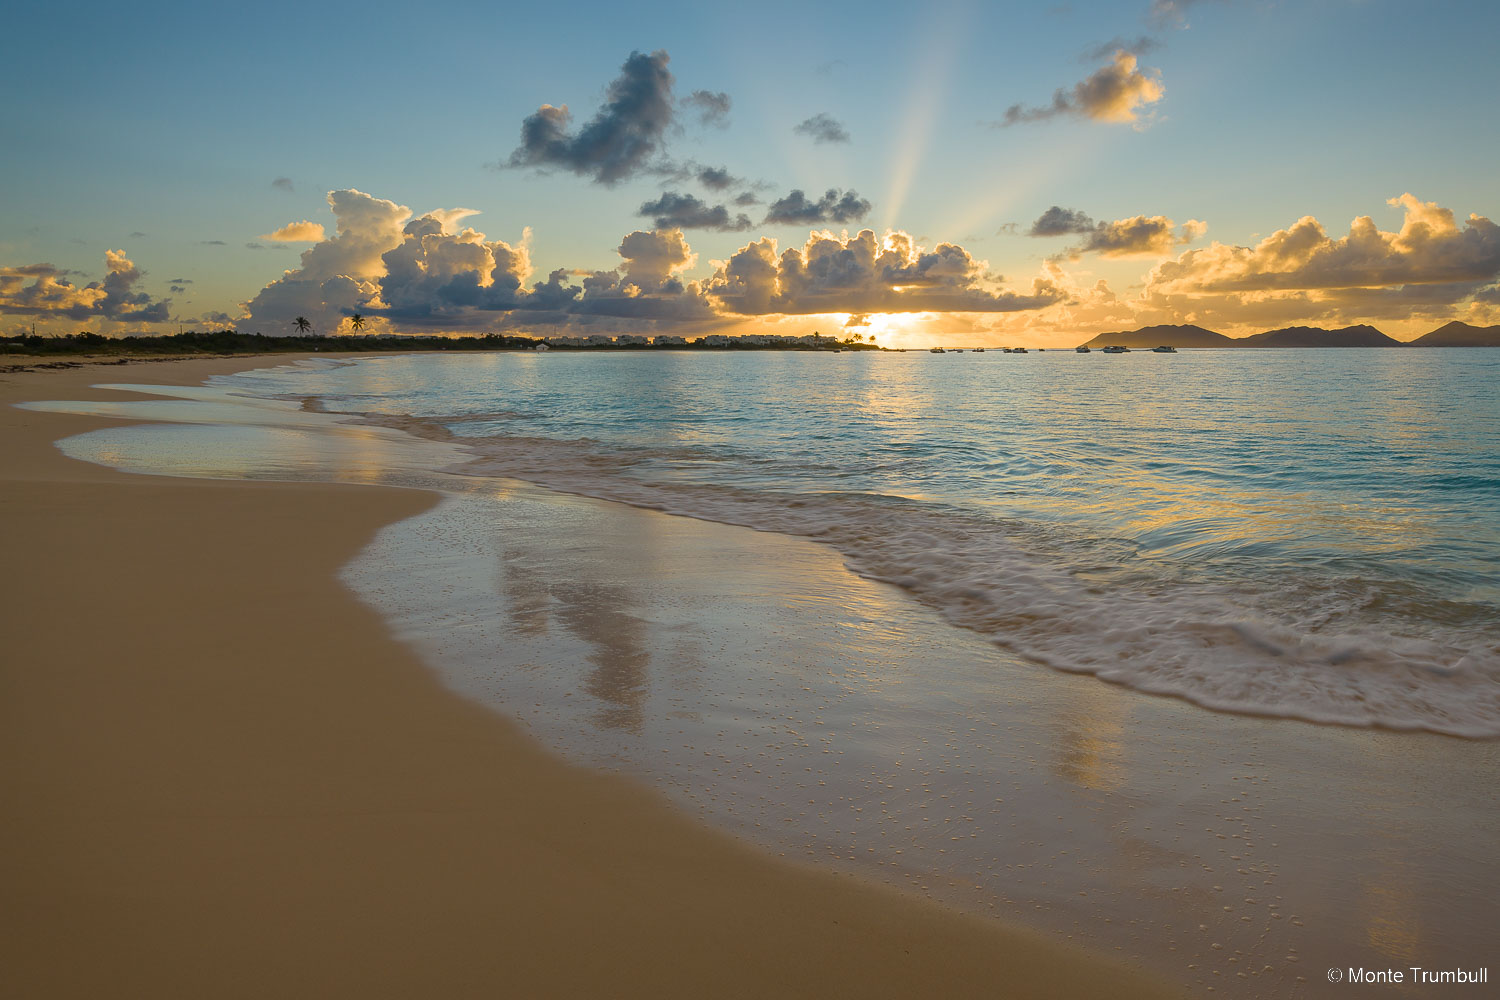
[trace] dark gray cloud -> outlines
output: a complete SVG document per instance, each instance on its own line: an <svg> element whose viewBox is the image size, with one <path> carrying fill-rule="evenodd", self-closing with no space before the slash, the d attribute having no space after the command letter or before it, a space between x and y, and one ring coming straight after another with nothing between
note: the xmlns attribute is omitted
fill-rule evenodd
<svg viewBox="0 0 1500 1000"><path fill-rule="evenodd" d="M851 141L851 136L841 123L826 113L819 113L797 124L793 129L795 133L811 137L815 143L847 143Z"/></svg>
<svg viewBox="0 0 1500 1000"><path fill-rule="evenodd" d="M285 177L277 177L271 183L270 187L289 193L294 193L295 189L292 179Z"/></svg>
<svg viewBox="0 0 1500 1000"><path fill-rule="evenodd" d="M691 195L668 191L654 201L649 201L641 205L638 214L652 219L656 229L711 229L721 231L744 231L752 226L751 220L743 213L732 219L728 209L721 204L711 206Z"/></svg>
<svg viewBox="0 0 1500 1000"><path fill-rule="evenodd" d="M183 285L172 283L168 285L170 293L178 294L185 293L187 289Z"/></svg>
<svg viewBox="0 0 1500 1000"><path fill-rule="evenodd" d="M1059 117L1073 117L1104 122L1129 123L1138 121L1137 109L1162 99L1164 89L1155 71L1142 72L1137 67L1137 57L1129 51L1117 49L1111 62L1070 89L1057 89L1050 104L1028 108L1019 103L1009 106L1002 120L992 123L996 127L1009 127L1017 124L1043 122Z"/></svg>
<svg viewBox="0 0 1500 1000"><path fill-rule="evenodd" d="M134 231L128 234L128 238L137 239L146 238L147 236L146 232Z"/></svg>
<svg viewBox="0 0 1500 1000"><path fill-rule="evenodd" d="M751 191L744 191L735 198L734 203L738 206L747 206L760 203L761 199Z"/></svg>
<svg viewBox="0 0 1500 1000"><path fill-rule="evenodd" d="M544 105L522 122L520 145L512 153L507 164L512 167L561 168L610 186L639 172L660 148L664 134L673 122L673 77L666 67L670 56L663 50L647 55L634 51L622 66L620 75L607 87L606 101L593 118L574 133L568 131L572 116L567 106Z"/></svg>
<svg viewBox="0 0 1500 1000"><path fill-rule="evenodd" d="M1091 232L1095 226L1094 221L1082 211L1070 210L1054 205L1044 212L1032 225L1028 235L1035 237L1044 237Z"/></svg>
<svg viewBox="0 0 1500 1000"><path fill-rule="evenodd" d="M1189 220L1179 230L1171 219L1161 216L1139 216L1108 222L1097 222L1083 212L1054 205L1045 211L1033 224L1029 232L1031 237L1051 237L1065 235L1080 235L1086 238L1078 245L1068 248L1060 257L1077 257L1084 253L1096 253L1111 257L1166 255L1176 245L1187 243L1202 235L1206 228L1199 220Z"/></svg>
<svg viewBox="0 0 1500 1000"><path fill-rule="evenodd" d="M183 277L169 279L169 284L175 284L184 285L193 283L192 279L188 279Z"/></svg>
<svg viewBox="0 0 1500 1000"><path fill-rule="evenodd" d="M859 221L871 210L871 202L861 198L852 190L845 192L830 188L819 200L809 200L802 190L795 189L786 196L771 203L763 224L792 224L847 223Z"/></svg>
<svg viewBox="0 0 1500 1000"><path fill-rule="evenodd" d="M248 242L244 245L246 249L257 250L265 249L265 245L255 242Z"/></svg>
<svg viewBox="0 0 1500 1000"><path fill-rule="evenodd" d="M218 246L227 246L226 242L222 240L202 240L204 241L199 241L201 245Z"/></svg>
<svg viewBox="0 0 1500 1000"><path fill-rule="evenodd" d="M727 93L696 90L681 103L697 113L700 124L727 127L728 117L733 102Z"/></svg>
<svg viewBox="0 0 1500 1000"><path fill-rule="evenodd" d="M697 180L704 186L712 190L724 190L739 183L739 179L730 174L727 169L715 167L703 167L696 173Z"/></svg>
<svg viewBox="0 0 1500 1000"><path fill-rule="evenodd" d="M1150 36L1142 35L1132 40L1119 36L1090 48L1080 55L1080 61L1094 62L1111 57L1114 52L1122 50L1138 56L1144 55L1161 48L1162 43L1157 39Z"/></svg>
<svg viewBox="0 0 1500 1000"><path fill-rule="evenodd" d="M1176 226L1171 219L1161 216L1137 216L1132 218L1099 223L1086 233L1085 242L1069 251L1074 254L1092 252L1112 257L1166 255L1178 244L1190 242L1203 233L1205 227L1198 220L1189 220L1182 228L1180 235L1175 232Z"/></svg>

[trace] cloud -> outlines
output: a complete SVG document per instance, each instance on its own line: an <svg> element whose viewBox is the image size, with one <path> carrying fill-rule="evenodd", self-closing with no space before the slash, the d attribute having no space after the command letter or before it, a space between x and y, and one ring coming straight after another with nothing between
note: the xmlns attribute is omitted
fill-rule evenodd
<svg viewBox="0 0 1500 1000"><path fill-rule="evenodd" d="M1161 99L1165 92L1157 71L1150 70L1143 72L1137 69L1137 56L1123 49L1115 51L1112 63L1103 67L1068 91L1061 88L1055 91L1051 105L1027 108L1018 103L1008 108L1002 121L994 123L997 127L1044 121L1063 116L1083 118L1095 121L1117 123L1139 122L1138 109Z"/></svg>
<svg viewBox="0 0 1500 1000"><path fill-rule="evenodd" d="M146 293L133 291L143 274L122 250L106 250L106 273L104 279L79 287L66 280L67 271L45 263L15 267L0 267L0 313L42 316L60 316L76 320L107 320L125 323L146 323L163 322L169 318L170 300L154 300Z"/></svg>
<svg viewBox="0 0 1500 1000"><path fill-rule="evenodd" d="M927 252L906 233L889 231L881 240L870 229L853 236L813 233L802 248L790 248L778 255L776 240L764 237L742 248L727 261L718 264L715 275L705 284L705 292L732 312L744 315L781 314L954 311L969 312L1000 312L1043 308L1061 299L1061 293L1044 279L1034 283L1030 295L994 289L995 279L964 248L947 243Z"/></svg>
<svg viewBox="0 0 1500 1000"><path fill-rule="evenodd" d="M222 240L202 240L204 241L199 241L201 245L218 246L227 246L226 242Z"/></svg>
<svg viewBox="0 0 1500 1000"><path fill-rule="evenodd" d="M751 220L742 213L731 220L728 208L721 204L710 206L694 196L672 192L665 192L657 199L640 205L639 215L653 218L656 229L712 229L722 231L744 231L752 226Z"/></svg>
<svg viewBox="0 0 1500 1000"><path fill-rule="evenodd" d="M324 225L306 220L301 221L290 223L268 234L262 235L260 239L276 242L322 242L325 238Z"/></svg>
<svg viewBox="0 0 1500 1000"><path fill-rule="evenodd" d="M185 293L187 289L184 285L173 283L169 283L169 291L175 294Z"/></svg>
<svg viewBox="0 0 1500 1000"><path fill-rule="evenodd" d="M277 177L270 184L271 187L288 193L294 193L295 189L292 179L285 177Z"/></svg>
<svg viewBox="0 0 1500 1000"><path fill-rule="evenodd" d="M738 206L746 206L759 204L761 199L751 191L743 191L734 199L734 203Z"/></svg>
<svg viewBox="0 0 1500 1000"><path fill-rule="evenodd" d="M403 243L403 225L412 213L409 208L351 189L330 192L327 199L336 221L336 233L301 253L301 265L263 288L246 306L246 321L268 331L286 327L300 314L309 318L317 329L326 332L338 326L345 311L364 308L379 294L378 279L387 271L381 256Z"/></svg>
<svg viewBox="0 0 1500 1000"><path fill-rule="evenodd" d="M447 321L456 328L467 325L461 314L472 309L492 311L514 308L524 299L524 285L533 272L525 237L519 244L488 240L470 227L453 233L453 221L473 213L437 212L413 219L402 228L400 242L380 256L385 273L372 277L378 293L367 306L367 311L388 317L422 322Z"/></svg>
<svg viewBox="0 0 1500 1000"><path fill-rule="evenodd" d="M1427 285L1468 285L1491 282L1500 276L1500 227L1485 217L1472 213L1460 229L1451 211L1407 193L1387 203L1405 211L1400 232L1381 232L1369 215L1352 221L1347 237L1331 238L1316 218L1307 215L1288 228L1276 231L1253 248L1219 244L1188 252L1155 268L1149 281L1155 290L1185 290L1193 293L1298 290L1365 289Z"/></svg>
<svg viewBox="0 0 1500 1000"><path fill-rule="evenodd" d="M1191 242L1206 233L1206 225L1198 220L1188 220L1176 233L1174 221L1163 216L1137 216L1126 219L1099 223L1085 232L1086 238L1083 243L1069 250L1074 255L1093 252L1107 257L1162 256L1169 254L1175 246Z"/></svg>
<svg viewBox="0 0 1500 1000"><path fill-rule="evenodd" d="M1032 225L1028 235L1035 237L1041 237L1090 232L1096 225L1093 220L1081 211L1070 210L1054 205L1045 211Z"/></svg>
<svg viewBox="0 0 1500 1000"><path fill-rule="evenodd" d="M1175 246L1191 242L1203 235L1207 228L1200 220L1187 220L1179 230L1171 219L1161 216L1139 216L1108 222L1096 222L1083 212L1054 205L1045 211L1032 225L1028 235L1035 237L1048 237L1073 234L1086 237L1082 243L1067 250L1065 255L1076 258L1080 254L1093 252L1109 257L1162 256L1170 253Z"/></svg>
<svg viewBox="0 0 1500 1000"><path fill-rule="evenodd" d="M567 106L544 105L522 122L520 145L511 153L508 163L513 167L561 168L609 186L629 178L645 166L658 149L673 119L672 75L667 68L669 57L664 50L647 55L633 51L621 68L621 73L607 88L605 105L574 134L567 131L573 117Z"/></svg>
<svg viewBox="0 0 1500 1000"><path fill-rule="evenodd" d="M1159 310L1217 318L1226 323L1291 322L1324 318L1405 320L1417 315L1447 315L1455 304L1483 297L1500 279L1500 225L1474 213L1459 227L1452 211L1407 193L1387 203L1404 211L1400 231L1382 232L1368 215L1354 219L1346 236L1332 238L1316 218L1308 216L1248 247L1214 243L1157 265L1149 274L1141 297L1144 304Z"/></svg>
<svg viewBox="0 0 1500 1000"><path fill-rule="evenodd" d="M801 189L794 189L786 196L771 203L763 224L813 225L825 223L843 224L858 221L868 214L872 207L870 202L861 198L853 191L843 192L831 188L817 201L810 201Z"/></svg>
<svg viewBox="0 0 1500 1000"><path fill-rule="evenodd" d="M133 231L128 234L128 238L137 239L147 238L147 234L145 232L137 231Z"/></svg>
<svg viewBox="0 0 1500 1000"><path fill-rule="evenodd" d="M730 174L726 168L703 167L699 170L696 175L699 182L711 190L724 190L739 183L739 179Z"/></svg>
<svg viewBox="0 0 1500 1000"><path fill-rule="evenodd" d="M682 101L683 105L697 112L700 124L706 126L727 127L729 114L732 104L731 99L727 93L697 90Z"/></svg>
<svg viewBox="0 0 1500 1000"><path fill-rule="evenodd" d="M617 251L624 260L622 286L632 287L641 292L678 291L684 286L673 275L695 264L698 257L692 253L681 232L675 229L664 231L635 231L624 237Z"/></svg>
<svg viewBox="0 0 1500 1000"><path fill-rule="evenodd" d="M826 113L819 113L802 121L793 128L794 133L811 137L816 144L835 143L848 143L852 138L842 124Z"/></svg>

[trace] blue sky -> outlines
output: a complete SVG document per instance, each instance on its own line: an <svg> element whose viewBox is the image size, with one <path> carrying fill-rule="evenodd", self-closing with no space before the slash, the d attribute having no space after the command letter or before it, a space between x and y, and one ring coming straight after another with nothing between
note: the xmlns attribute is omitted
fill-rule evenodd
<svg viewBox="0 0 1500 1000"><path fill-rule="evenodd" d="M7 196L0 208L0 267L54 266L73 288L104 278L106 250L122 250L138 273L130 289L166 306L166 325L55 311L0 293L0 324L131 330L230 316L246 330L285 319L272 312L245 317L244 304L299 263L308 243L274 244L260 237L301 219L335 229L327 192L352 189L422 212L463 207L480 212L461 223L515 247L529 228L527 286L560 267L579 273L617 269L622 237L654 226L639 208L669 190L716 203L748 191L758 199L748 231L684 230L694 261L672 264L669 279L619 295L701 297L692 330L732 316L710 285L719 262L762 236L800 248L812 229L904 231L929 251L951 242L988 266L956 281L1038 300L1027 308L913 309L904 320L858 325L888 308L892 295L819 298L839 308L754 314L785 332L841 318L896 342L951 328L978 342L1071 342L1080 333L1176 319L1243 333L1301 319L1327 326L1366 320L1400 335L1421 333L1448 317L1494 322L1495 274L1488 231L1464 236L1469 214L1494 215L1500 135L1489 103L1500 89L1500 61L1484 50L1500 27L1500 9L1492 4L1328 1L1142 3L665 5L518 6L272 3L227 10L178 4L29 6L9 14L5 81L3 169ZM1246 248L1313 215L1336 242L1361 215L1389 234L1403 229L1403 209L1386 202L1406 193L1455 215L1453 247L1470 254L1459 288L1452 270L1433 276L1414 242L1392 246L1398 283L1330 299L1326 266L1294 302L1296 276L1277 278L1273 303L1206 299L1263 264L1197 261L1170 285L1149 278L1156 265L1215 243ZM565 169L499 168L519 145L521 122L545 104L570 106L575 130L596 113L630 53L667 52L677 110L655 159L725 168L744 182L723 193L644 169L608 185ZM1161 95L1131 108L1131 122L1072 112L996 128L1012 105L1041 110L1110 64L1122 44ZM1153 253L1081 251L1092 235L1028 236L1033 223L1054 204L1102 224L1138 218L1172 223ZM768 205L793 190L854 192L870 206L861 219L828 225L763 224ZM552 311L468 313L437 303L456 330L575 321ZM699 89L731 98L726 120L705 125L680 101ZM406 329L370 274L356 308ZM819 113L840 123L849 141L818 143L793 127ZM611 329L630 325L601 305L589 322ZM319 301L329 326L352 307Z"/></svg>

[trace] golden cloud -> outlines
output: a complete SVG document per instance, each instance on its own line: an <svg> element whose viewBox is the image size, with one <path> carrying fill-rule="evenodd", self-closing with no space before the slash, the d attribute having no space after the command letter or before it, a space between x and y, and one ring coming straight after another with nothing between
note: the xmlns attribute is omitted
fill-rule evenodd
<svg viewBox="0 0 1500 1000"><path fill-rule="evenodd" d="M277 242L322 242L325 238L325 230L323 225L306 220L290 223L268 234L262 235L261 239Z"/></svg>

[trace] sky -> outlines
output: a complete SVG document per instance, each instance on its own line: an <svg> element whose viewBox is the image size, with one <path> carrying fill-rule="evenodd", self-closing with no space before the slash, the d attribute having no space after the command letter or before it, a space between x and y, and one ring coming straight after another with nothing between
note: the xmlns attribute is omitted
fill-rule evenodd
<svg viewBox="0 0 1500 1000"><path fill-rule="evenodd" d="M1452 320L1500 324L1500 133L1493 108L1500 67L1486 47L1500 32L1500 4L1398 0L1162 0L1014 4L939 1L925 6L902 3L572 5L263 3L233 7L159 3L26 5L8 14L0 122L0 333L130 333L223 328L286 334L301 315L321 334L349 333L356 313L365 332L558 335L857 334L885 345L1070 346L1102 331L1191 322L1235 337L1287 325L1372 325L1407 340Z"/></svg>

